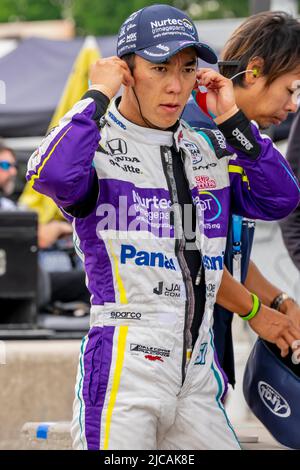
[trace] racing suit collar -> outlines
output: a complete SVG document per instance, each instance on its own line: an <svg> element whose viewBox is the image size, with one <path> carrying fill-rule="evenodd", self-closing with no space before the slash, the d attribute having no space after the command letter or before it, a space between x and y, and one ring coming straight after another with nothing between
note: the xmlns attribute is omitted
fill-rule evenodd
<svg viewBox="0 0 300 470"><path fill-rule="evenodd" d="M158 130L139 126L126 119L118 110L118 105L120 101L120 96L114 100L112 100L105 116L105 121L111 126L119 130L117 131L123 133L125 137L130 131L130 137L136 141L153 145L167 146L170 147L175 144L176 148L178 147L178 139L174 137L177 136L180 131L181 126L180 122L174 126L173 130Z"/></svg>

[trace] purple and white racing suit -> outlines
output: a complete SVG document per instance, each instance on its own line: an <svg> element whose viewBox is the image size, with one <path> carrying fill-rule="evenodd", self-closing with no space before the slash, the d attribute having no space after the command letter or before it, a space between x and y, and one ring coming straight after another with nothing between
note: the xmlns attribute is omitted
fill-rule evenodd
<svg viewBox="0 0 300 470"><path fill-rule="evenodd" d="M299 189L289 166L267 137L261 136L255 123L250 123L240 111L219 127L220 131L194 131L182 120L174 131L163 131L137 126L119 114L115 100L108 107L108 99L98 91L90 91L66 115L44 140L29 161L27 178L33 182L33 188L51 197L72 221L76 248L85 265L88 287L91 293L91 328L82 342L79 362L72 428L75 449L240 449L239 444L222 404L226 383L216 357L212 329L214 304L222 276L229 214L233 211L246 217L268 220L283 218L296 207L299 201ZM172 146L180 153L184 163L185 174L197 212L196 243L201 252L205 272L206 294L205 312L196 343L192 351L190 330L194 313L194 297L191 279L183 254L185 244L172 165Z"/></svg>

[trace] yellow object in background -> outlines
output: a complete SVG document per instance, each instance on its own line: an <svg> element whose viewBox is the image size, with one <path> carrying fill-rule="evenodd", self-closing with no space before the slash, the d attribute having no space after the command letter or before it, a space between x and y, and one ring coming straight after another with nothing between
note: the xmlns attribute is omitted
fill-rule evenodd
<svg viewBox="0 0 300 470"><path fill-rule="evenodd" d="M92 64L96 62L96 60L100 58L100 52L97 45L96 39L92 36L88 36L85 40L74 63L71 73L68 79L58 105L50 123L49 130L59 124L59 121L73 106L76 102L80 100L88 88L89 71Z"/></svg>
<svg viewBox="0 0 300 470"><path fill-rule="evenodd" d="M38 213L38 220L39 224L46 224L54 220L65 220L61 212L55 203L52 199L36 191L32 187L32 181L27 182L21 195L18 201L19 205L25 207L26 209L34 211Z"/></svg>
<svg viewBox="0 0 300 470"><path fill-rule="evenodd" d="M49 130L58 125L59 121L73 106L76 102L80 100L88 88L89 71L92 64L101 57L96 40L93 36L88 36L85 40L76 58L60 99L49 126ZM26 183L26 185L19 199L19 204L38 213L39 224L46 224L54 220L65 220L61 212L52 199L36 191L32 187L32 181Z"/></svg>

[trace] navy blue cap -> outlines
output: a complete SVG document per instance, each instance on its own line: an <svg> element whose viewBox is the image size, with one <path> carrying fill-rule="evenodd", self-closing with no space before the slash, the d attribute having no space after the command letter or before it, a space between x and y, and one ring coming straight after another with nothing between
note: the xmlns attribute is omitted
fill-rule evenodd
<svg viewBox="0 0 300 470"><path fill-rule="evenodd" d="M182 11L172 6L161 4L156 4L142 9L132 14L121 26L118 37L117 50L118 57L124 56L125 54L134 53L151 62L158 63L162 63L181 50L190 47L194 47L197 53L198 57L209 63L217 63L217 57L214 51L206 44L199 42L198 34L195 26L191 19Z"/></svg>
<svg viewBox="0 0 300 470"><path fill-rule="evenodd" d="M299 405L300 387L300 366L297 355L294 359L291 351L288 356L284 358L281 357L280 352L276 345L267 342L259 338L254 345L247 362L244 375L243 384L243 390L246 401L251 410L262 423L269 431L277 441L286 446L293 449L300 449L300 409Z"/></svg>

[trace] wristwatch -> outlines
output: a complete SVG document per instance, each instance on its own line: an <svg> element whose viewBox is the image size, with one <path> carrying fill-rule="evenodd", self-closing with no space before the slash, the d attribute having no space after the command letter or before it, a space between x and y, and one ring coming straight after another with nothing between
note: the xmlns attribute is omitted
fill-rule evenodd
<svg viewBox="0 0 300 470"><path fill-rule="evenodd" d="M276 310L280 311L280 307L284 301L288 300L288 299L295 303L297 302L285 292L282 292L274 298L270 305L270 307Z"/></svg>

